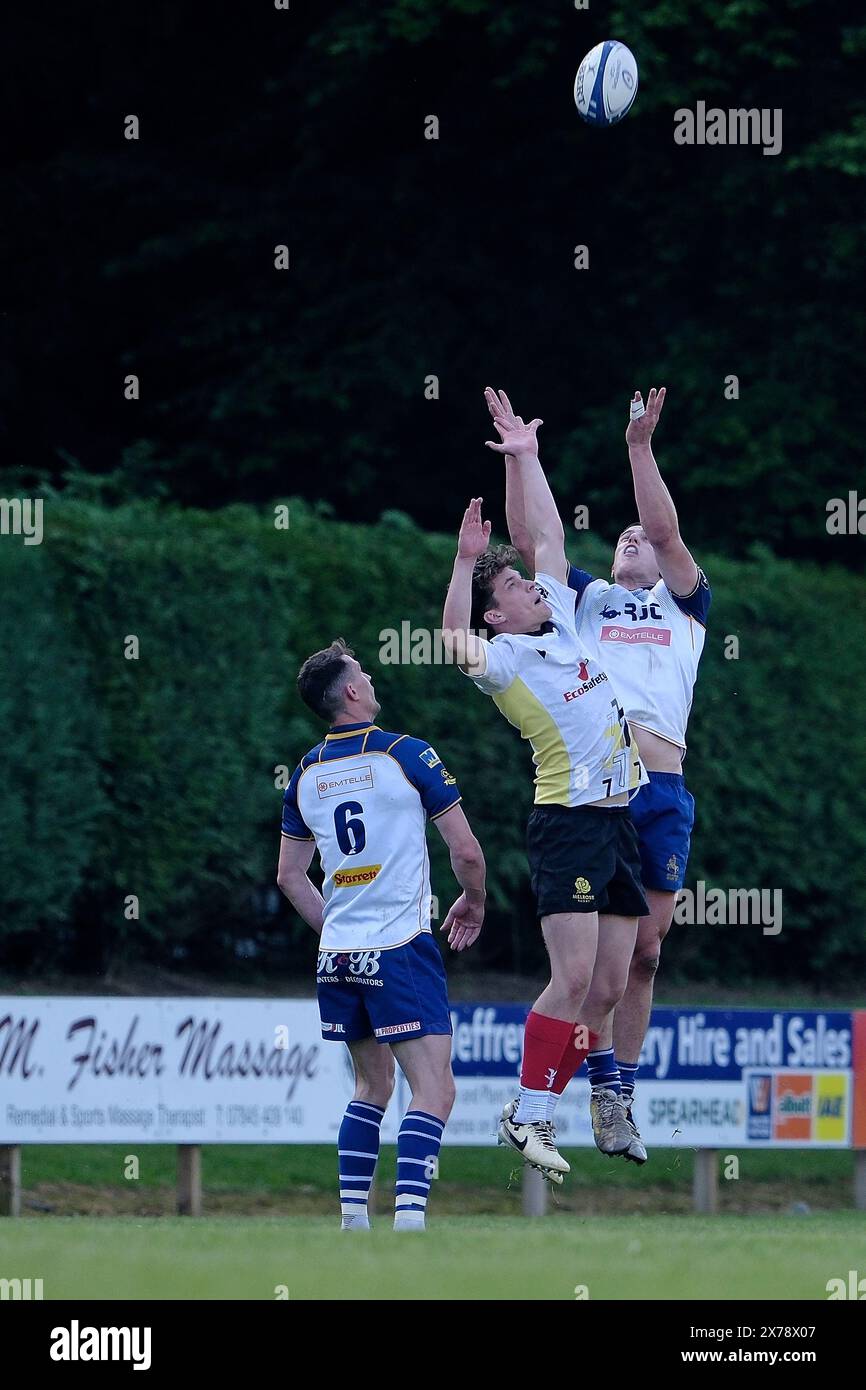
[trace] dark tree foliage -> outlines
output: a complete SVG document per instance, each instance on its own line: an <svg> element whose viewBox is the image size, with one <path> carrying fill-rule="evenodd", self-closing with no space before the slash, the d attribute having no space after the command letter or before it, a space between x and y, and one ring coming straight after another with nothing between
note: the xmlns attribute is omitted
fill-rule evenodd
<svg viewBox="0 0 866 1390"><path fill-rule="evenodd" d="M392 506L430 527L450 528L469 490L499 490L495 462L480 449L487 427L480 389L504 384L522 408L545 417L545 450L564 510L585 502L592 518L632 512L621 456L623 404L636 386L665 383L671 393L659 445L690 541L741 556L756 539L789 556L857 564L859 541L826 536L826 500L857 487L864 433L862 247L866 161L865 21L860 6L816 0L651 0L576 8L559 0L424 0L217 7L152 0L146 4L18 9L14 58L4 73L6 150L12 150L3 236L9 266L0 397L7 489L60 478L73 461L87 473L119 473L126 496L164 496L206 507L287 492L330 500L341 518L371 520ZM577 121L570 88L582 53L607 35L627 41L639 59L642 84L634 110L619 128L594 132ZM782 109L783 152L770 158L753 146L687 148L673 142L674 111L697 104ZM122 121L131 112L141 119L141 140L125 141ZM140 375L141 400L123 399L125 374ZM290 270L274 269L274 246L290 247ZM589 246L590 269L573 268L577 244ZM424 139L426 116L439 118L439 140ZM438 376L439 400L424 399L425 378ZM724 399L728 376L739 378L739 400Z"/></svg>
<svg viewBox="0 0 866 1390"><path fill-rule="evenodd" d="M345 636L374 677L383 726L429 738L456 777L488 862L489 915L479 952L450 966L471 971L479 958L494 967L541 970L544 957L527 883L524 829L532 798L530 752L487 699L448 664L390 663L389 629L419 633L437 627L454 545L395 512L375 527L339 523L299 502L291 505L289 530L276 529L272 512L243 505L208 513L140 502L113 509L90 502L48 499L44 545L0 547L0 576L7 601L0 664L6 774L0 782L0 959L27 964L104 966L140 957L170 965L178 959L225 967L240 942L257 938L268 959L310 967L316 940L275 893L282 783L324 730L298 701L294 678L303 659L336 636ZM866 968L866 753L852 696L866 681L866 652L850 635L866 622L866 585L848 573L781 561L758 548L745 563L701 555L716 592L692 720L686 775L699 807L687 886L782 890L782 932L765 936L760 925L678 927L665 949L668 979L838 982ZM442 918L457 890L440 837L430 830L432 879ZM572 557L598 575L606 572L610 551L574 535ZM739 639L739 657L726 657L726 635ZM138 638L138 658L127 659L129 637Z"/></svg>

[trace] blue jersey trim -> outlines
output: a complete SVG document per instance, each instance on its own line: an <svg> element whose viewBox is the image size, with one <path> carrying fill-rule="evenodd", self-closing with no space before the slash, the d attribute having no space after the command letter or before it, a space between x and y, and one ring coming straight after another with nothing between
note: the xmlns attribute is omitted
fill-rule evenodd
<svg viewBox="0 0 866 1390"><path fill-rule="evenodd" d="M586 589L594 580L594 576L569 563L567 579L567 586L576 592L575 609L579 603Z"/></svg>
<svg viewBox="0 0 866 1390"><path fill-rule="evenodd" d="M297 801L297 787L301 776L305 769L317 760L317 756L324 744L318 746L305 756L293 774L283 796L281 829L284 836L298 840L309 841L315 838L302 818Z"/></svg>
<svg viewBox="0 0 866 1390"><path fill-rule="evenodd" d="M373 731L378 727L367 721L353 724L331 726L325 740L328 741L343 739L349 739L354 735Z"/></svg>
<svg viewBox="0 0 866 1390"><path fill-rule="evenodd" d="M461 797L455 780L447 770L429 743L405 734L387 733L376 730L376 736L371 736L368 746L373 751L385 752L397 762L407 779L418 791L428 817L435 818L458 803ZM374 737L381 741L377 749Z"/></svg>
<svg viewBox="0 0 866 1390"><path fill-rule="evenodd" d="M712 592L705 574L699 567L698 572L698 579L694 589L690 594L682 596L671 593L672 598L682 612L698 621L702 626L706 626L708 613L712 599Z"/></svg>
<svg viewBox="0 0 866 1390"><path fill-rule="evenodd" d="M301 772L313 763L320 760L326 744L322 741L306 754L299 765Z"/></svg>

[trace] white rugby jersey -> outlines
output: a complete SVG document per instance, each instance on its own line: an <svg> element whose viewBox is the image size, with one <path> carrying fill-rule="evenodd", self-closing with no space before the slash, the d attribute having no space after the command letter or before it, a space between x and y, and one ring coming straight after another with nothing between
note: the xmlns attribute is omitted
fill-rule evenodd
<svg viewBox="0 0 866 1390"><path fill-rule="evenodd" d="M323 868L324 925L319 948L331 951L381 950L403 945L422 932L431 932L431 894L425 824L448 811L461 800L459 789L433 748L422 740L387 732L368 724L332 728L325 740L302 759L283 795L282 834L291 838L315 841Z"/></svg>
<svg viewBox="0 0 866 1390"><path fill-rule="evenodd" d="M535 804L581 805L635 790L647 778L614 687L598 660L596 642L579 637L576 627L575 596L570 587L541 572L535 579L553 614L548 631L535 634L497 634L490 642L483 639L488 665L483 677L470 677L532 745L535 768Z"/></svg>
<svg viewBox="0 0 866 1390"><path fill-rule="evenodd" d="M630 723L654 733L685 750L687 724L703 646L711 592L706 576L700 569L697 585L690 596L674 596L661 578L652 588L632 591L569 566L568 583L575 594L577 630L583 640L594 645L598 657L610 675Z"/></svg>

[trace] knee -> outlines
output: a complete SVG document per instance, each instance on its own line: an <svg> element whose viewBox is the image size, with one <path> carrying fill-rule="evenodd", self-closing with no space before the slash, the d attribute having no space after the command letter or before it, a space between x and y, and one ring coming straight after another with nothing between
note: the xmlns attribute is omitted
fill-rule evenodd
<svg viewBox="0 0 866 1390"><path fill-rule="evenodd" d="M631 975L643 981L652 981L659 968L660 960L660 942L657 942L654 947L648 945L637 948L631 964Z"/></svg>
<svg viewBox="0 0 866 1390"><path fill-rule="evenodd" d="M625 977L620 980L608 980L594 981L592 991L594 1004L598 1012L607 1014L613 1011L625 992L627 978Z"/></svg>
<svg viewBox="0 0 866 1390"><path fill-rule="evenodd" d="M410 1104L410 1109L418 1109L433 1114L443 1122L447 1121L456 1099L456 1087L453 1076L449 1068L448 1072L438 1076L434 1074L426 1077L423 1084L413 1089Z"/></svg>
<svg viewBox="0 0 866 1390"><path fill-rule="evenodd" d="M393 1065L379 1076L356 1078L354 1101L365 1102L386 1109L393 1093L395 1085L395 1073Z"/></svg>
<svg viewBox="0 0 866 1390"><path fill-rule="evenodd" d="M592 978L589 973L578 969L568 973L560 980L556 981L556 986L559 992L564 996L564 1000L577 1017L589 990Z"/></svg>
<svg viewBox="0 0 866 1390"><path fill-rule="evenodd" d="M652 981L659 968L661 947L670 925L670 917L666 914L654 913L649 920L641 923L630 967L630 976L643 981Z"/></svg>
<svg viewBox="0 0 866 1390"><path fill-rule="evenodd" d="M456 1087L453 1074L449 1071L446 1077L443 1078L441 1089L441 1102L443 1113L443 1118L450 1114L456 1099Z"/></svg>
<svg viewBox="0 0 866 1390"><path fill-rule="evenodd" d="M456 1100L456 1087L452 1071L450 1067L438 1077L435 1088L437 1109L441 1112L439 1117L444 1118L449 1114Z"/></svg>

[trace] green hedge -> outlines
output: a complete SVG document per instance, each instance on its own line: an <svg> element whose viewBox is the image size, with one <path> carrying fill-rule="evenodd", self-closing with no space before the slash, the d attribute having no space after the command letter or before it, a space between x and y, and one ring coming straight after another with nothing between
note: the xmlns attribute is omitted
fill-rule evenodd
<svg viewBox="0 0 866 1390"><path fill-rule="evenodd" d="M451 538L423 533L401 514L387 514L375 528L340 523L302 504L292 504L289 529L276 529L272 510L240 506L211 514L139 502L114 508L49 496L43 545L25 548L15 536L0 539L4 610L0 642L0 698L6 754L0 789L0 936L8 959L57 965L142 957L166 963L180 957L230 967L237 941L257 936L283 960L308 961L314 941L285 905L274 915L273 889L281 797L277 769L292 766L322 731L296 697L294 679L302 658L337 635L347 638L375 678L383 726L420 734L434 742L458 779L488 860L491 910L483 957L489 964L534 970L543 961L527 888L523 835L531 798L529 753L492 705L449 667L380 665L381 632L407 620L416 628L438 626L453 550ZM778 937L764 937L759 926L676 928L667 951L669 971L697 978L801 978L833 983L866 963L866 740L857 705L865 680L866 583L845 573L798 566L757 551L746 563L701 556L716 592L691 725L687 777L699 807L688 883L784 890L784 928ZM445 907L456 891L439 838L431 831L434 888ZM602 575L610 562L606 545L574 534L573 559ZM739 638L739 660L725 659L725 636ZM127 637L139 638L139 659L123 657ZM139 898L138 919L123 912L128 894Z"/></svg>

